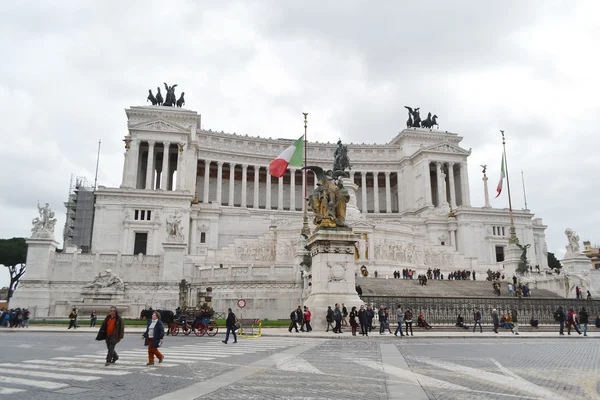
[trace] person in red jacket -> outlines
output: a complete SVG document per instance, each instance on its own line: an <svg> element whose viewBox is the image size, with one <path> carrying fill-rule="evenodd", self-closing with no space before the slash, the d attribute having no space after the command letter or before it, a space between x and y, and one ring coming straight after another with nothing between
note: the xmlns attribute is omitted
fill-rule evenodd
<svg viewBox="0 0 600 400"><path fill-rule="evenodd" d="M312 331L312 328L310 324L311 318L311 313L307 306L304 306L303 320L304 324L306 327L306 332L308 332Z"/></svg>

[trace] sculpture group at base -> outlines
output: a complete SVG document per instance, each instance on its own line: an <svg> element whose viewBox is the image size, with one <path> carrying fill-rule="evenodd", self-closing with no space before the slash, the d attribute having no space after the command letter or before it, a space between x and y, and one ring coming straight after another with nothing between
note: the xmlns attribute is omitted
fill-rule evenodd
<svg viewBox="0 0 600 400"><path fill-rule="evenodd" d="M111 269L107 269L99 273L90 284L85 286L84 288L93 289L97 289L104 288L113 287L119 290L124 289L124 283L117 275L113 273Z"/></svg>
<svg viewBox="0 0 600 400"><path fill-rule="evenodd" d="M32 238L53 238L54 228L57 221L54 217L55 217L55 213L49 208L49 203L45 203L45 207L41 207L38 200L38 207L39 217L34 218L32 221Z"/></svg>
<svg viewBox="0 0 600 400"><path fill-rule="evenodd" d="M177 84L170 86L166 83L164 83L165 88L166 92L166 98L164 101L162 96L160 87L157 87L157 92L156 96L154 96L151 89L149 89L149 94L146 101L150 101L152 105L165 106L170 107L174 106L181 107L185 104L184 96L186 92L182 92L179 99L176 99L175 93L175 89L178 85Z"/></svg>

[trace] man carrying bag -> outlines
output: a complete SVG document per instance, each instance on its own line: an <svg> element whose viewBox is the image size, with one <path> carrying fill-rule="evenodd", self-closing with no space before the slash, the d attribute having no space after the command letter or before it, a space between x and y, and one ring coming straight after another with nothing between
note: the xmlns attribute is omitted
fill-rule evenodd
<svg viewBox="0 0 600 400"><path fill-rule="evenodd" d="M124 337L124 326L122 318L118 314L117 307L111 307L108 315L103 322L97 336L96 340L105 340L106 342L108 352L107 353L105 366L109 366L111 363L115 363L119 358L115 348L116 344Z"/></svg>

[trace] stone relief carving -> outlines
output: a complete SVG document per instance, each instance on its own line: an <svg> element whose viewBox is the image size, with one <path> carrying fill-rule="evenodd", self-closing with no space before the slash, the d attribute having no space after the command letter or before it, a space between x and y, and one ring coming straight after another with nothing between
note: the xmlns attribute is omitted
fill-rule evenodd
<svg viewBox="0 0 600 400"><path fill-rule="evenodd" d="M296 250L296 241L294 240L281 241L283 242L278 243L276 251L276 261L288 261L292 260L295 254Z"/></svg>
<svg viewBox="0 0 600 400"><path fill-rule="evenodd" d="M32 238L41 238L54 239L54 228L57 221L54 217L55 217L55 213L49 208L49 203L45 203L45 207L41 207L38 200L38 207L39 217L34 218L32 221Z"/></svg>
<svg viewBox="0 0 600 400"><path fill-rule="evenodd" d="M178 209L176 212L167 218L166 223L167 240L177 242L182 242L186 239L183 232L182 217L181 213Z"/></svg>
<svg viewBox="0 0 600 400"><path fill-rule="evenodd" d="M117 275L113 273L111 269L107 269L99 273L90 284L83 287L92 289L97 288L104 288L113 287L119 290L124 290L124 283Z"/></svg>
<svg viewBox="0 0 600 400"><path fill-rule="evenodd" d="M379 260L396 261L402 263L412 264L417 265L422 264L426 266L437 267L449 267L454 265L454 257L451 253L443 251L437 251L427 247L406 242L394 242L385 240L377 243L374 245L375 259Z"/></svg>
<svg viewBox="0 0 600 400"><path fill-rule="evenodd" d="M565 257L569 255L573 256L581 254L579 241L580 241L579 235L576 232L569 228L568 227L565 231L565 235L566 235L568 240L568 244L566 247L567 252L565 256Z"/></svg>
<svg viewBox="0 0 600 400"><path fill-rule="evenodd" d="M347 267L346 263L333 263L327 262L327 266L329 269L329 273L328 282L338 282L345 281L345 278Z"/></svg>
<svg viewBox="0 0 600 400"><path fill-rule="evenodd" d="M132 126L131 129L142 130L164 131L175 132L184 132L186 131L177 126L173 125L161 120L157 120L159 121L154 121L149 123L137 125L138 126Z"/></svg>

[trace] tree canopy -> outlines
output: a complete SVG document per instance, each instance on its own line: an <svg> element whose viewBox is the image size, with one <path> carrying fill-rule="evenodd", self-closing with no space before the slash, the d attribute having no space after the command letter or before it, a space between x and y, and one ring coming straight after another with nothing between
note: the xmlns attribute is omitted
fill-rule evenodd
<svg viewBox="0 0 600 400"><path fill-rule="evenodd" d="M24 238L13 238L9 239L0 239L0 264L1 264L8 268L11 278L7 298L9 302L18 285L19 281L24 274L26 269L27 245Z"/></svg>
<svg viewBox="0 0 600 400"><path fill-rule="evenodd" d="M559 269L559 271L562 267L562 265L559 260L555 257L554 253L550 252L549 251L547 256L548 262L548 267L552 269Z"/></svg>

